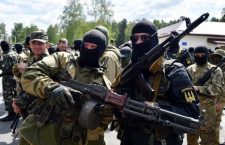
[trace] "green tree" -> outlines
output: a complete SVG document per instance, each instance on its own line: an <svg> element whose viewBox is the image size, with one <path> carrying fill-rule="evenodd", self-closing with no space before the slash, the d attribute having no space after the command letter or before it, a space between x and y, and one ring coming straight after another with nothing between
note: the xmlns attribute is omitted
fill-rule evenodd
<svg viewBox="0 0 225 145"><path fill-rule="evenodd" d="M93 16L96 22L97 21L110 23L113 16L113 12L114 13L112 9L113 6L111 2L106 0L91 0L91 8L89 8L89 15Z"/></svg>
<svg viewBox="0 0 225 145"><path fill-rule="evenodd" d="M125 31L127 27L127 21L128 20L124 19L120 22L119 23L119 31L118 36L116 40L116 45L118 46L124 43L125 41Z"/></svg>
<svg viewBox="0 0 225 145"><path fill-rule="evenodd" d="M0 39L7 39L6 28L4 27L6 27L4 23L0 23Z"/></svg>
<svg viewBox="0 0 225 145"><path fill-rule="evenodd" d="M210 21L213 22L219 22L220 20L218 18L214 17L212 17Z"/></svg>
<svg viewBox="0 0 225 145"><path fill-rule="evenodd" d="M6 34L6 27L5 23L0 23L0 34Z"/></svg>
<svg viewBox="0 0 225 145"><path fill-rule="evenodd" d="M70 44L71 44L76 37L76 35L75 35L77 31L80 31L81 27L83 24L80 22L85 22L85 16L83 11L83 7L79 0L69 0L67 6L65 6L62 15L60 17L60 27L63 33L62 33L68 40Z"/></svg>
<svg viewBox="0 0 225 145"><path fill-rule="evenodd" d="M52 25L49 26L47 30L47 34L48 36L49 42L56 44L58 42L59 38L59 27L56 23L54 26Z"/></svg>
<svg viewBox="0 0 225 145"><path fill-rule="evenodd" d="M24 40L25 36L25 33L24 35L23 30L24 28L22 23L14 23L14 28L12 30L12 38L15 38L16 40L16 42L22 42Z"/></svg>
<svg viewBox="0 0 225 145"><path fill-rule="evenodd" d="M33 32L34 31L35 31L39 30L38 26L37 26L33 24L31 24L31 25L24 28L23 31L24 35L26 36Z"/></svg>
<svg viewBox="0 0 225 145"><path fill-rule="evenodd" d="M160 29L165 27L169 25L168 23L167 23L163 20L153 20L153 23L156 25L157 29Z"/></svg>

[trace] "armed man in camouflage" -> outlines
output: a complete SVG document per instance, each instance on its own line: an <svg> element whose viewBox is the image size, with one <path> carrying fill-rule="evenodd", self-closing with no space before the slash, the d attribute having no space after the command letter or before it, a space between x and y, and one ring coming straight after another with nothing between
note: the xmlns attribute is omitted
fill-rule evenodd
<svg viewBox="0 0 225 145"><path fill-rule="evenodd" d="M225 105L225 94L221 95L223 96L218 96L216 100L216 134L213 136L215 136L215 140L216 140L215 144L219 145L220 143L219 139L220 133L220 124L222 120L221 121L222 117L221 119L223 109ZM220 49L216 49L218 50L215 50L215 52L209 55L209 59L212 64L217 65L221 61L224 56L225 58L225 50ZM225 64L224 61L220 67L222 69L224 80L225 78ZM223 86L223 90L225 90L225 85L224 87L225 83Z"/></svg>
<svg viewBox="0 0 225 145"><path fill-rule="evenodd" d="M101 111L103 118L99 127L90 130L81 126L78 119L79 117L79 112L85 102L91 100L92 96L90 96L83 94L82 97L80 91L73 90L73 91L59 83L59 81L65 81L69 79L74 79L87 84L95 83L110 87L110 82L104 74L104 68L102 68L99 62L100 58L103 54L106 48L106 38L99 30L90 30L84 36L80 51L80 56L76 58L66 52L59 52L45 58L26 69L22 76L22 86L27 93L37 96L38 101L31 113L23 123L19 130L21 137L20 145L63 145L76 145L80 144L85 145L104 145L104 130L108 125L112 117L111 111L107 112ZM91 122L96 120L90 119L85 120Z"/></svg>
<svg viewBox="0 0 225 145"><path fill-rule="evenodd" d="M205 126L204 126L199 130L199 134L188 134L187 137L188 145L199 145L198 140L200 135L201 141L201 145L217 145L219 144L215 144L215 139L214 135L216 134L216 112L215 108L216 102L217 97L223 95L224 83L222 71L219 67L212 73L210 78L203 86L199 86L199 84L196 84L198 80L204 76L211 68L215 66L208 62L209 53L207 48L204 46L200 46L195 48L194 54L195 64L191 65L187 69L191 76L193 81L194 87L199 96L200 102L201 110L205 110L205 113L204 113L206 121Z"/></svg>
<svg viewBox="0 0 225 145"><path fill-rule="evenodd" d="M3 50L3 58L0 62L0 68L2 71L2 80L3 92L3 96L5 104L5 108L7 112L8 110L8 115L0 119L0 121L10 121L15 119L15 114L13 111L12 105L12 101L16 94L16 79L15 81L12 71L12 66L18 62L18 54L12 50L11 46L10 45L7 41L1 41L0 45L2 50Z"/></svg>
<svg viewBox="0 0 225 145"><path fill-rule="evenodd" d="M109 80L110 80L112 84L121 71L121 55L119 49L112 45L108 44L109 38L109 33L107 28L101 25L99 26L98 26L94 29L98 30L104 34L106 38L106 44L107 46L105 52L101 58L100 62L102 63L103 67L107 68L106 69L106 75L107 75Z"/></svg>
<svg viewBox="0 0 225 145"><path fill-rule="evenodd" d="M20 81L22 73L26 70L25 69L34 63L39 61L43 59L45 56L49 55L47 50L48 38L47 34L43 31L35 31L31 33L30 38L29 44L31 51L32 55L28 58L25 58L23 57L25 53L20 57L20 61L16 64L13 67L13 73L15 76L17 80L17 93L16 97L15 97L12 105L15 113L17 114L21 114L22 111L23 120L24 119L27 117L28 113L28 106L37 98L33 96L26 93L23 89Z"/></svg>

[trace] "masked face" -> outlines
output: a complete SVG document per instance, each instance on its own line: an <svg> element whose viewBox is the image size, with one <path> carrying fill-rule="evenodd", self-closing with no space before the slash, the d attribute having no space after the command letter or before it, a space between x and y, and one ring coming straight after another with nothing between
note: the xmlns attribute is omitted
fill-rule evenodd
<svg viewBox="0 0 225 145"><path fill-rule="evenodd" d="M81 66L94 67L99 67L99 57L100 59L99 53L97 49L98 49L96 44L87 42L83 42L85 43L83 44L80 52L80 59L79 63Z"/></svg>
<svg viewBox="0 0 225 145"><path fill-rule="evenodd" d="M102 55L104 52L106 48L106 39L103 33L97 30L92 30L85 33L83 40L83 42L81 46L80 53L79 65L82 67L84 66L91 67L99 67L99 60Z"/></svg>
<svg viewBox="0 0 225 145"><path fill-rule="evenodd" d="M201 66L207 63L208 57L205 53L195 53L195 56L194 56L196 64Z"/></svg>
<svg viewBox="0 0 225 145"><path fill-rule="evenodd" d="M133 63L137 62L139 58L140 58L147 52L156 45L158 44L158 40L155 32L153 35L150 35L146 33L135 33L135 34L131 36L132 46L133 51L132 53L132 57L131 59Z"/></svg>

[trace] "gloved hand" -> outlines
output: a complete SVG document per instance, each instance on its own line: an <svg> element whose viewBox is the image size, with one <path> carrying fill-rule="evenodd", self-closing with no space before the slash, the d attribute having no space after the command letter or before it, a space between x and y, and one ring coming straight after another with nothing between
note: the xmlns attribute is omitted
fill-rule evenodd
<svg viewBox="0 0 225 145"><path fill-rule="evenodd" d="M50 91L50 96L54 103L57 105L61 106L62 108L66 108L66 109L70 107L70 106L75 104L75 102L68 88L64 86L60 85L51 92ZM82 94L78 91L77 90L77 95L81 95ZM74 96L74 93L73 94Z"/></svg>

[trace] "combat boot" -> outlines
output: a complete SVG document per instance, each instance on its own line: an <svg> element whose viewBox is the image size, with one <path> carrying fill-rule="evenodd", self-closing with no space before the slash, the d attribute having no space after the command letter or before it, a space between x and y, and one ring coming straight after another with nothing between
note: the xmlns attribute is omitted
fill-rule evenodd
<svg viewBox="0 0 225 145"><path fill-rule="evenodd" d="M16 114L15 113L10 111L7 116L0 118L0 121L4 122L8 121L12 121L16 118Z"/></svg>

